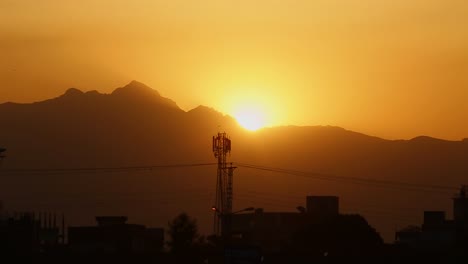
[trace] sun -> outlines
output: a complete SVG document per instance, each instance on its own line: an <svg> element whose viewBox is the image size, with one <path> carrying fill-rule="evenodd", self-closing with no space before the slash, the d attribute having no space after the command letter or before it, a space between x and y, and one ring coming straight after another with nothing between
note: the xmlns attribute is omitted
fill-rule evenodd
<svg viewBox="0 0 468 264"><path fill-rule="evenodd" d="M243 127L249 130L254 131L259 129L265 126L266 125L264 113L259 109L255 108L243 108L235 113L234 115L238 123Z"/></svg>

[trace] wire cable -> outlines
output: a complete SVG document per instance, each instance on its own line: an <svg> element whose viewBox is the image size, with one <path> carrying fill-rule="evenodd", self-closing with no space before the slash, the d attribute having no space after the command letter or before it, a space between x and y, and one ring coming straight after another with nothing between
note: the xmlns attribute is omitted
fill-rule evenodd
<svg viewBox="0 0 468 264"><path fill-rule="evenodd" d="M331 174L326 174L293 170L288 169L271 167L242 163L234 163L239 167L240 167L258 170L267 171L286 174L298 176L323 180L341 181L345 181L353 183L361 184L365 184L385 186L389 186L397 188L416 189L424 189L448 191L453 191L458 189L452 186L448 186L427 184L418 184L414 183L393 181L385 180L380 180L367 178L338 176Z"/></svg>

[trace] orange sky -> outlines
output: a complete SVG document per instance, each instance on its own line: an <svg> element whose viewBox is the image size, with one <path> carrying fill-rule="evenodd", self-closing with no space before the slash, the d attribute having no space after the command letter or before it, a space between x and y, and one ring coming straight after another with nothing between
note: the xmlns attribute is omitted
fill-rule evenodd
<svg viewBox="0 0 468 264"><path fill-rule="evenodd" d="M238 0L234 1L212 0L138 0L0 0L0 101L30 102L57 96L70 87L108 92L134 79L143 82L176 101L183 109L188 110L200 104L211 106L225 113L231 114L243 107L257 107L264 111L267 125L334 125L387 138L410 138L421 134L457 140L468 136L468 2L464 0L288 0Z"/></svg>

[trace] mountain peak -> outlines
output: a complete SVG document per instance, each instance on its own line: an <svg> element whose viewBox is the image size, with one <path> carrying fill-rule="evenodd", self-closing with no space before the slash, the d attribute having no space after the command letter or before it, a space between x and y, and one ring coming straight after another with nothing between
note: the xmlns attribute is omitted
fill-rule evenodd
<svg viewBox="0 0 468 264"><path fill-rule="evenodd" d="M111 96L118 100L130 101L135 102L139 102L156 103L180 110L180 109L175 102L167 98L161 96L157 91L150 87L140 82L133 80L128 84L123 87L118 88L112 92Z"/></svg>
<svg viewBox="0 0 468 264"><path fill-rule="evenodd" d="M202 105L200 105L188 111L188 113L195 113L208 114L212 114L221 115L223 114L211 107L206 106Z"/></svg>
<svg viewBox="0 0 468 264"><path fill-rule="evenodd" d="M124 88L131 89L149 89L153 90L153 89L143 83L139 82L135 80L133 80L125 86L124 87Z"/></svg>
<svg viewBox="0 0 468 264"><path fill-rule="evenodd" d="M449 140L445 140L428 136L424 136L418 136L409 140L409 142L423 143L427 144L428 143L434 143L439 142L437 143L444 142L449 142Z"/></svg>
<svg viewBox="0 0 468 264"><path fill-rule="evenodd" d="M56 99L60 100L71 101L75 101L79 98L83 97L84 94L86 94L82 91L76 88L69 88L64 94L56 98Z"/></svg>
<svg viewBox="0 0 468 264"><path fill-rule="evenodd" d="M134 94L141 94L146 96L149 95L156 96L160 96L160 94L155 90L148 86L143 83L134 80L129 83L123 87L119 88L118 88L111 94L116 95L123 94L127 95Z"/></svg>
<svg viewBox="0 0 468 264"><path fill-rule="evenodd" d="M69 97L74 96L80 96L84 94L85 93L80 90L76 88L69 88L65 93L63 96Z"/></svg>

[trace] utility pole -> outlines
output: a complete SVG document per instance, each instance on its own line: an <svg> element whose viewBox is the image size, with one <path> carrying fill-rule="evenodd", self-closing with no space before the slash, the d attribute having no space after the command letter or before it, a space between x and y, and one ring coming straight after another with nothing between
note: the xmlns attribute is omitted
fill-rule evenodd
<svg viewBox="0 0 468 264"><path fill-rule="evenodd" d="M217 236L226 231L227 220L225 216L232 214L233 202L233 172L235 168L231 165L227 167L227 156L231 150L231 141L225 132L222 133L219 133L213 137L213 151L214 155L218 160L216 191L216 199L214 207L214 232Z"/></svg>

